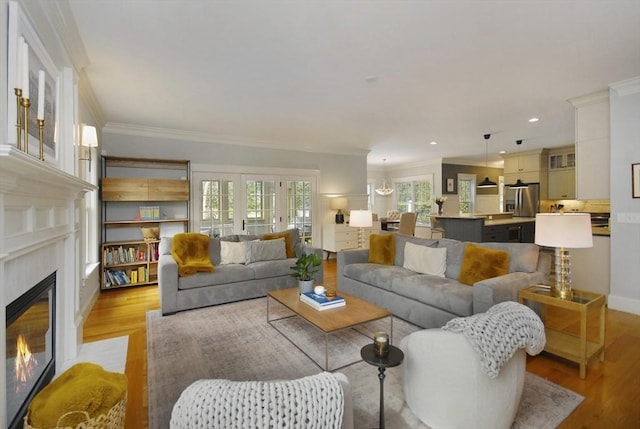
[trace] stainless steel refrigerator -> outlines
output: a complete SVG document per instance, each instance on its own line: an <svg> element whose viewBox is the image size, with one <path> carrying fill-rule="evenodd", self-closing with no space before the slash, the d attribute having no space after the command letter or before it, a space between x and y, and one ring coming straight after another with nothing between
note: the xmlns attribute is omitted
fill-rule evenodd
<svg viewBox="0 0 640 429"><path fill-rule="evenodd" d="M540 204L540 183L529 183L527 188L513 189L505 185L504 210L506 212L513 212L513 216L518 217L535 217L535 214L539 212Z"/></svg>

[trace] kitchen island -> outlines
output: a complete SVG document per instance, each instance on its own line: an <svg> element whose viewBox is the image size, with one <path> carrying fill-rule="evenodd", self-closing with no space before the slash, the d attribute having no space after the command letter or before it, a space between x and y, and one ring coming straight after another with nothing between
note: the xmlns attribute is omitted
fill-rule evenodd
<svg viewBox="0 0 640 429"><path fill-rule="evenodd" d="M535 236L535 217L512 217L512 213L475 213L477 214L459 215L434 215L435 219L440 222L445 232L445 237L461 241L482 242L524 242L533 243Z"/></svg>

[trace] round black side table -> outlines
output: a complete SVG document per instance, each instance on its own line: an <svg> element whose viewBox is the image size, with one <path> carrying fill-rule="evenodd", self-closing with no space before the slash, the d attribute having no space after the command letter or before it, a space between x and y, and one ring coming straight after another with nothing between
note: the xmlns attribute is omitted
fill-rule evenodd
<svg viewBox="0 0 640 429"><path fill-rule="evenodd" d="M378 367L380 384L380 404L379 427L380 429L384 429L384 381L386 368L393 367L400 365L404 358L403 352L398 348L392 345L389 345L389 352L387 356L383 358L376 356L373 343L366 345L361 349L361 356L364 361L369 364Z"/></svg>

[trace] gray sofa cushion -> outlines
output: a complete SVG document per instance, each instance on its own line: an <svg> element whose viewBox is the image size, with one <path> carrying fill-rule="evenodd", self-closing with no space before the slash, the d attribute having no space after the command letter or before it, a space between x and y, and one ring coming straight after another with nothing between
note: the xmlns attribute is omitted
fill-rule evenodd
<svg viewBox="0 0 640 429"><path fill-rule="evenodd" d="M447 248L447 268L445 273L445 277L456 280L460 277L460 271L462 263L464 251L466 243L455 240L447 239L438 239L438 247L443 247Z"/></svg>
<svg viewBox="0 0 640 429"><path fill-rule="evenodd" d="M426 274L422 274L393 279L391 290L395 293L442 310L463 316L465 316L473 314L473 291L472 287L461 284L455 280Z"/></svg>
<svg viewBox="0 0 640 429"><path fill-rule="evenodd" d="M484 242L477 245L489 248L508 251L510 255L509 273L522 272L532 273L536 271L539 257L539 246L532 243L512 243Z"/></svg>
<svg viewBox="0 0 640 429"><path fill-rule="evenodd" d="M392 282L395 278L415 275L415 272L404 268L400 266L394 266L365 263L357 263L353 264L350 264L344 267L344 276L365 283L378 287L389 289L391 288Z"/></svg>
<svg viewBox="0 0 640 429"><path fill-rule="evenodd" d="M256 262L246 265L254 271L254 278L259 279L269 278L289 275L292 273L291 266L295 265L296 259L294 258L290 258L288 259Z"/></svg>
<svg viewBox="0 0 640 429"><path fill-rule="evenodd" d="M249 266L241 264L216 265L213 273L198 273L193 275L178 278L178 289L180 290L219 285L229 283L240 282L255 279L255 274L254 269Z"/></svg>

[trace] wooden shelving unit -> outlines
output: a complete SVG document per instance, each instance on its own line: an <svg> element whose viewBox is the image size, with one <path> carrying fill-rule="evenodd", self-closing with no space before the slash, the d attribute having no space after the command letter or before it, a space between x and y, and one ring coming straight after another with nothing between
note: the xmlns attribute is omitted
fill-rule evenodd
<svg viewBox="0 0 640 429"><path fill-rule="evenodd" d="M188 230L190 189L189 183L190 161L115 157L103 157L101 188L102 212L102 266L101 289L105 290L126 287L157 284L157 264L159 240L143 240L141 227L159 227L163 225L181 225L182 229ZM157 215L152 218L141 217L142 207L157 207Z"/></svg>

